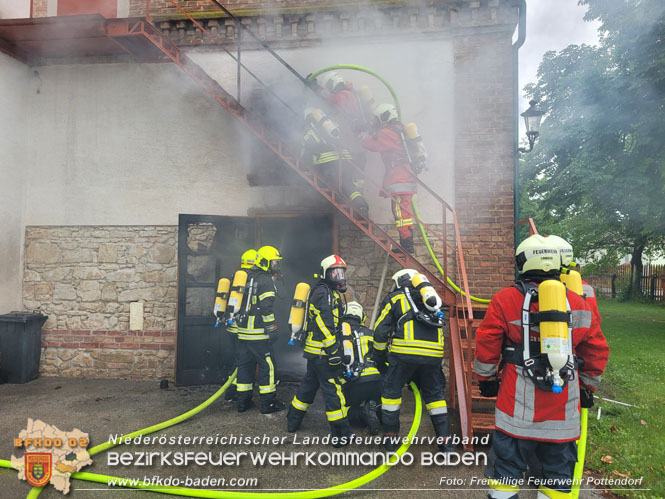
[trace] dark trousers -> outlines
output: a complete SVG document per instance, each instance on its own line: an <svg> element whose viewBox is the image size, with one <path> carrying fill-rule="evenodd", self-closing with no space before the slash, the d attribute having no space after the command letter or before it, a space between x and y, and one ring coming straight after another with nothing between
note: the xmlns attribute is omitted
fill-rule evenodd
<svg viewBox="0 0 665 499"><path fill-rule="evenodd" d="M349 164L343 163L341 192L352 201L357 208L367 208L367 202L364 196L364 181L359 172ZM339 180L339 173L340 161L332 161L330 162L316 165L317 170L333 188L340 189Z"/></svg>
<svg viewBox="0 0 665 499"><path fill-rule="evenodd" d="M319 358L315 359L308 359L306 373L292 402L288 416L302 419L308 408L313 402L319 387L323 394L327 418L332 427L336 424L348 425L346 418L347 412L346 401L341 384L337 378L339 374L328 365L327 359Z"/></svg>
<svg viewBox="0 0 665 499"><path fill-rule="evenodd" d="M494 430L492 447L488 457L488 464L485 471L485 477L499 480L503 478L522 478L530 458L535 455L542 467L542 476L549 484L548 488L564 493L570 492L574 465L577 459L576 452L576 447L569 442L544 442L527 439L519 439L511 436L499 430ZM499 497L500 495L491 490L490 497Z"/></svg>
<svg viewBox="0 0 665 499"><path fill-rule="evenodd" d="M239 339L237 343L236 355L238 366L237 382L238 404L246 404L252 397L253 386L257 364L258 365L259 377L259 392L262 405L268 404L276 399L275 369L272 361L270 344L268 340L258 340L250 341Z"/></svg>
<svg viewBox="0 0 665 499"><path fill-rule="evenodd" d="M385 432L398 434L400 426L399 418L401 405L401 394L402 388L407 381L414 381L421 393L422 398L430 415L437 437L448 437L448 420L447 405L444 397L445 377L442 371L440 362L433 364L414 364L408 363L393 355L388 355L389 366L385 378L381 401L382 405L382 418ZM444 443L439 447L444 448Z"/></svg>
<svg viewBox="0 0 665 499"><path fill-rule="evenodd" d="M364 382L355 381L346 383L343 387L343 392L346 399L346 403L349 408L360 406L364 403L373 400L379 404L380 404L383 383L381 379L376 381Z"/></svg>

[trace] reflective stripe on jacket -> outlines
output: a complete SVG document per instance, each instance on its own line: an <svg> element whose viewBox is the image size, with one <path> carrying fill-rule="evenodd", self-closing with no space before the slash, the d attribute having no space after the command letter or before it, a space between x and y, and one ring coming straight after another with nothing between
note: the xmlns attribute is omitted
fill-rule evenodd
<svg viewBox="0 0 665 499"><path fill-rule="evenodd" d="M403 289L397 289L385 297L381 305L381 312L375 326L374 339L374 349L379 352L388 348L389 352L412 363L438 363L444 355L444 341L443 330L407 316L413 309L411 302ZM425 306L414 301L418 305Z"/></svg>
<svg viewBox="0 0 665 499"><path fill-rule="evenodd" d="M239 339L249 341L264 340L270 338L263 328L275 322L275 318L273 308L273 304L276 296L274 283L269 273L257 268L253 268L248 272L247 287L244 295L239 318L236 329L237 334ZM253 279L253 289L250 289L250 283ZM250 302L248 306L248 298Z"/></svg>
<svg viewBox="0 0 665 499"><path fill-rule="evenodd" d="M307 326L307 335L304 350L305 358L312 358L329 355L336 353L339 347L337 336L343 309L341 297L338 291L331 289L325 283L321 282L315 286L310 295L309 302Z"/></svg>
<svg viewBox="0 0 665 499"><path fill-rule="evenodd" d="M577 379L567 383L560 395L536 388L532 380L525 376L521 367L507 362L499 374L501 381L495 412L495 425L497 429L517 438L562 442L576 440L580 433L579 404L579 384ZM475 371L479 379L483 380L495 375L505 344L522 344L521 313L524 296L517 288L511 286L500 291L492 298L484 319L476 332ZM585 362L579 372L581 383L592 389L596 387L605 368L609 354L609 347L596 319L584 299L572 291L567 291L567 297L572 313L572 335L573 353ZM531 340L540 341L539 328L531 327ZM538 312L538 302L531 303L530 312Z"/></svg>

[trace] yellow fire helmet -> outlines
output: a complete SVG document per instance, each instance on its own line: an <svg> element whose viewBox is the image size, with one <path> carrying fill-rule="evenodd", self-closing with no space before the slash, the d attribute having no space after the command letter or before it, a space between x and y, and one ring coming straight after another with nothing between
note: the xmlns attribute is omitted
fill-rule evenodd
<svg viewBox="0 0 665 499"><path fill-rule="evenodd" d="M257 254L257 251L253 249L249 249L242 254L241 259L241 269L248 269L254 266Z"/></svg>
<svg viewBox="0 0 665 499"><path fill-rule="evenodd" d="M559 270L561 266L561 259L559 255L559 249L555 242L538 234L534 234L525 239L518 247L515 255L517 267L520 274L532 270L539 270L544 272L548 272L554 270Z"/></svg>
<svg viewBox="0 0 665 499"><path fill-rule="evenodd" d="M257 250L257 254L255 264L257 267L267 272L279 273L279 261L282 260L282 256L276 248L272 246L263 246Z"/></svg>

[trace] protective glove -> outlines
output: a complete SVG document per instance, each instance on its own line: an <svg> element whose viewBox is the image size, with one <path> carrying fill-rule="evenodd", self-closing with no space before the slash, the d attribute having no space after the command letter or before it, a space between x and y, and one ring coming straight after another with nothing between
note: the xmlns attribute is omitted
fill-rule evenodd
<svg viewBox="0 0 665 499"><path fill-rule="evenodd" d="M479 387L481 396L486 397L496 397L498 393L500 383L498 379L494 378L489 380L479 380Z"/></svg>
<svg viewBox="0 0 665 499"><path fill-rule="evenodd" d="M580 391L580 403L582 408L587 408L587 409L591 408L594 404L594 396L592 391L586 388L582 388Z"/></svg>
<svg viewBox="0 0 665 499"><path fill-rule="evenodd" d="M374 356L374 360L377 370L384 376L388 369L387 359L385 354L378 354L375 350Z"/></svg>
<svg viewBox="0 0 665 499"><path fill-rule="evenodd" d="M275 333L278 329L278 326L276 322L272 322L272 323L265 325L264 329L266 333L271 334L271 333Z"/></svg>

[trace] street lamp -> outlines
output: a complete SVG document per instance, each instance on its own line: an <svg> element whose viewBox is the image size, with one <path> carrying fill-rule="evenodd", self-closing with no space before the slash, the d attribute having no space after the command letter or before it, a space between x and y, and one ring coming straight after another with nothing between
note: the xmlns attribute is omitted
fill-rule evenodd
<svg viewBox="0 0 665 499"><path fill-rule="evenodd" d="M526 133L529 143L529 148L518 148L519 152L523 153L527 153L532 151L535 141L539 134L540 123L544 112L536 108L537 101L532 99L529 103L530 107L520 115L524 118L526 129Z"/></svg>

